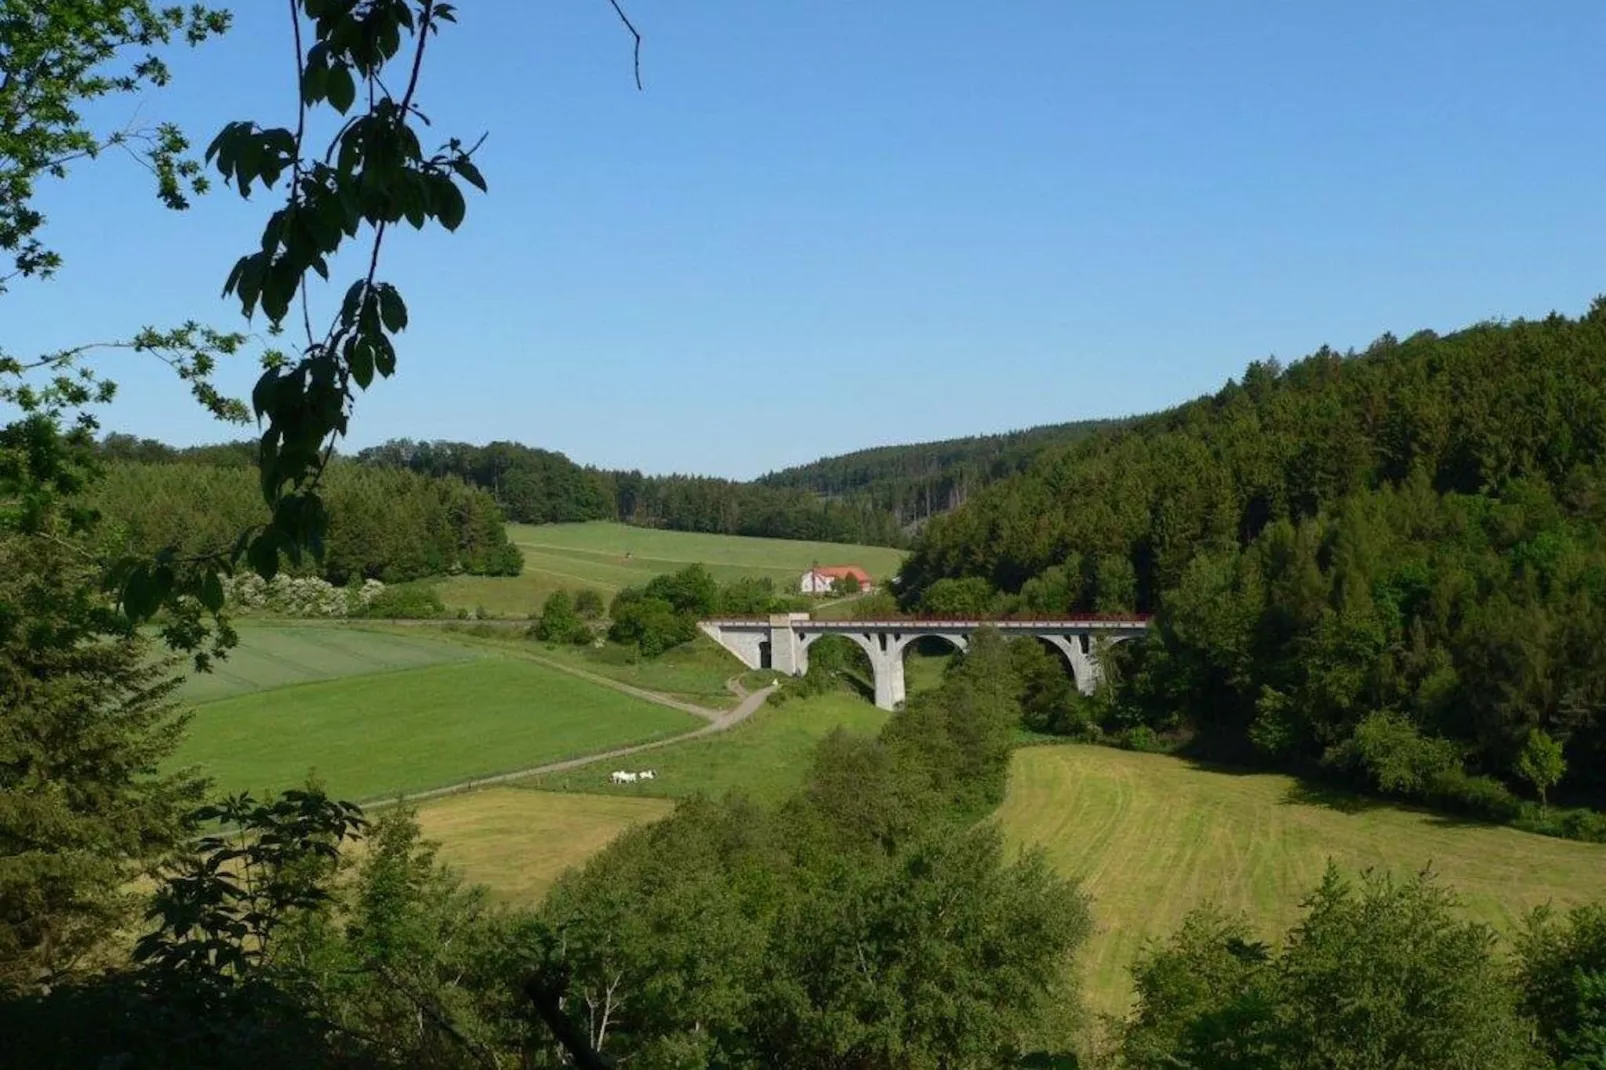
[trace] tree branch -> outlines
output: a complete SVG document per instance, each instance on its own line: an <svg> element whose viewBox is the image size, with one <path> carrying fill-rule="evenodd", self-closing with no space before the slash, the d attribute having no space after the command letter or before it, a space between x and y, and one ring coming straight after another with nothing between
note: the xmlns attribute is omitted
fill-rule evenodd
<svg viewBox="0 0 1606 1070"><path fill-rule="evenodd" d="M642 37L620 5L619 0L608 0L620 20L633 37L634 43L633 55L634 61L634 75L636 87L640 92L643 88L640 58L642 41Z"/></svg>
<svg viewBox="0 0 1606 1070"><path fill-rule="evenodd" d="M616 1060L595 1050L588 1039L563 1012L561 1001L568 982L565 977L550 978L541 974L534 974L525 982L524 991L544 1023L580 1070L613 1070L617 1065Z"/></svg>

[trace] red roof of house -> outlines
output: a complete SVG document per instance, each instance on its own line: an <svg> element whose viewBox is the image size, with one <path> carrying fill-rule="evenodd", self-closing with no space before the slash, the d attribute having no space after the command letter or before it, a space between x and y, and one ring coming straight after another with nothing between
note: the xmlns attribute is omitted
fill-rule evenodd
<svg viewBox="0 0 1606 1070"><path fill-rule="evenodd" d="M862 567L855 565L848 565L844 566L818 566L812 570L815 574L836 579L845 577L850 575L858 579L861 585L867 585L872 581L869 575Z"/></svg>

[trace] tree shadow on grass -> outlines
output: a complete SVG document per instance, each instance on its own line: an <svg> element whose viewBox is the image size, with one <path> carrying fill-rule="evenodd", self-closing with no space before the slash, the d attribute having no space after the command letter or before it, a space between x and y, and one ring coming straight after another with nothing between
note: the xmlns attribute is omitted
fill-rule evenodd
<svg viewBox="0 0 1606 1070"><path fill-rule="evenodd" d="M1280 801L1284 805L1302 805L1318 807L1349 815L1364 813L1384 809L1399 809L1398 804L1385 800L1364 796L1351 791L1305 780L1294 780Z"/></svg>
<svg viewBox="0 0 1606 1070"><path fill-rule="evenodd" d="M1342 787L1296 775L1279 801L1281 805L1307 805L1351 815L1387 808L1399 808L1398 804L1392 801L1363 795ZM1231 764L1195 754L1182 753L1178 756L1194 769L1219 775L1243 777L1272 775L1289 776L1286 772L1242 764Z"/></svg>

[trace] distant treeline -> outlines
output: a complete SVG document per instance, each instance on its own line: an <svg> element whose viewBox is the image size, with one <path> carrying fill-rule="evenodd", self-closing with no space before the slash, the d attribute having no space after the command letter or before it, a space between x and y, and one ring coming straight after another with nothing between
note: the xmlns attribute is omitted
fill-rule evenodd
<svg viewBox="0 0 1606 1070"><path fill-rule="evenodd" d="M981 488L1025 469L1045 448L1072 443L1120 421L1082 421L1002 434L861 451L772 474L752 482L686 475L646 476L638 470L607 470L577 464L561 453L503 441L481 446L462 442L397 439L359 451L352 459L364 466L410 470L421 475L458 480L489 492L510 521L533 524L603 520L683 531L889 546L907 545L907 529L959 505ZM181 449L126 435L109 435L101 445L108 458L138 462L254 466L257 444L246 441Z"/></svg>
<svg viewBox="0 0 1606 1070"><path fill-rule="evenodd" d="M338 585L372 578L394 583L457 571L479 574L516 575L523 565L520 553L508 540L501 513L490 494L456 480L434 479L404 471L388 471L337 460L326 473L324 498L330 513L330 528L322 568L302 567ZM229 548L242 530L267 519L256 474L245 462L226 466L183 456L164 458L162 463L112 461L87 493L87 503L101 512L103 537L131 550L149 554L172 545L184 555ZM233 457L230 446L217 446L192 452L214 451L218 460Z"/></svg>
<svg viewBox="0 0 1606 1070"><path fill-rule="evenodd" d="M913 525L959 506L984 486L1021 471L1045 448L1076 442L1098 430L1120 424L1116 420L1091 420L1038 427L1019 431L907 445L877 447L823 459L763 476L758 482L769 487L801 489L831 498L863 498L873 507L894 513L901 525Z"/></svg>
<svg viewBox="0 0 1606 1070"><path fill-rule="evenodd" d="M484 446L442 441L427 442L400 439L358 452L356 462L374 467L401 468L427 475L456 478L491 492L511 521L531 524L611 519L635 525L686 531L878 545L901 545L903 538L895 516L860 499L826 499L804 490L696 476L646 476L638 471L610 471L577 465L563 454L503 441Z"/></svg>
<svg viewBox="0 0 1606 1070"><path fill-rule="evenodd" d="M1108 721L1181 736L1211 755L1354 777L1383 792L1509 818L1520 794L1606 805L1606 300L1582 318L1481 325L1449 336L1384 337L1359 355L1323 350L1286 368L1263 361L1213 395L1043 455L1025 473L994 485L925 527L901 576L909 605L994 594L996 608L1044 613L1133 607L1159 614L1150 643L1121 645Z"/></svg>

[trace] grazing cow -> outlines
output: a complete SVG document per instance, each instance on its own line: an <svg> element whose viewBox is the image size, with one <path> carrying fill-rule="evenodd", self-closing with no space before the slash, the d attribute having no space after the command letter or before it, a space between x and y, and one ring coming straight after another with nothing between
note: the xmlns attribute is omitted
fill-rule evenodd
<svg viewBox="0 0 1606 1070"><path fill-rule="evenodd" d="M610 778L613 784L620 784L635 783L638 778L636 773L621 771L614 771Z"/></svg>
<svg viewBox="0 0 1606 1070"><path fill-rule="evenodd" d="M641 771L637 774L640 780L651 780L655 779L655 772L650 769Z"/></svg>

